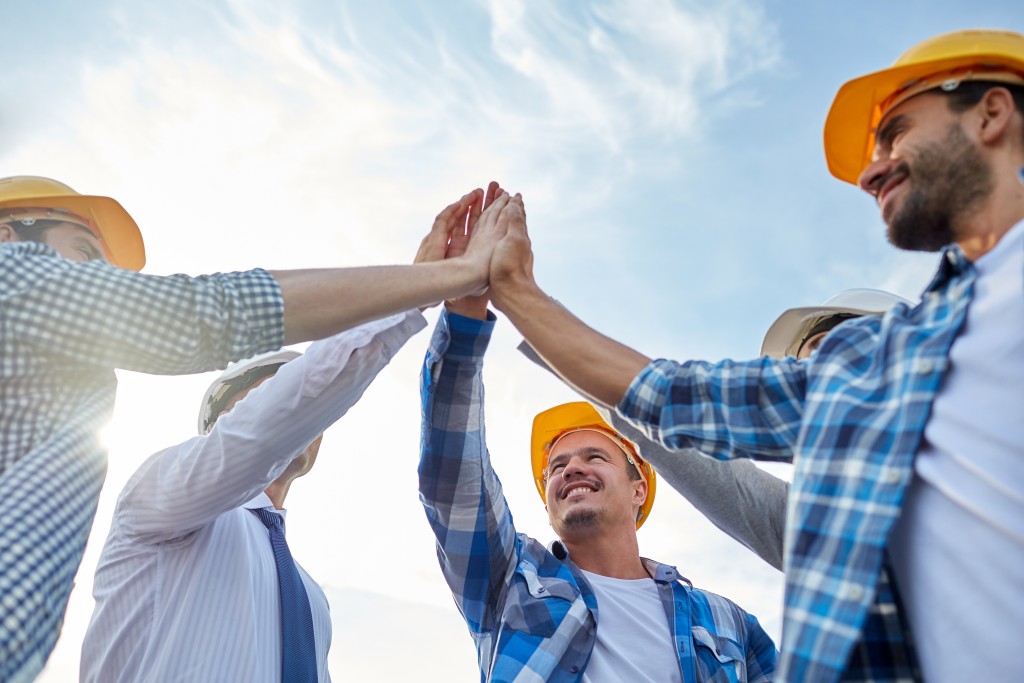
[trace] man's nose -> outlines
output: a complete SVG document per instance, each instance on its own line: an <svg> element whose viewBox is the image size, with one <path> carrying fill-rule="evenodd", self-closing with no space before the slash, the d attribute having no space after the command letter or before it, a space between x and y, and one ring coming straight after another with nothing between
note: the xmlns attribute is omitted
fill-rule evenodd
<svg viewBox="0 0 1024 683"><path fill-rule="evenodd" d="M882 183L887 175L892 171L894 164L892 160L885 158L879 158L872 161L864 170L860 175L858 179L858 184L860 188L872 196L877 198Z"/></svg>

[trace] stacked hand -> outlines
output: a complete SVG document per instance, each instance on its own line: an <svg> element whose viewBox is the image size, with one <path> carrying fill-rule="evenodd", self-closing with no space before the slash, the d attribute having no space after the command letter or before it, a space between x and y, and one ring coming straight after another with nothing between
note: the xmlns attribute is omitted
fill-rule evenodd
<svg viewBox="0 0 1024 683"><path fill-rule="evenodd" d="M480 292L446 301L446 307L452 312L469 317L484 319L489 299L495 297L500 301L503 290L524 282L532 282L532 253L526 229L525 214L521 195L510 196L493 180L485 191L478 188L470 192L438 214L429 233L422 241L414 262L419 263L462 258L481 281Z"/></svg>

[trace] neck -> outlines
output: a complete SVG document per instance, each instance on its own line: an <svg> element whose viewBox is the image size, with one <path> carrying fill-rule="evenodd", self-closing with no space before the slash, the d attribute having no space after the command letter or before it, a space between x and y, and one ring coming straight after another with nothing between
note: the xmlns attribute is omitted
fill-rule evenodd
<svg viewBox="0 0 1024 683"><path fill-rule="evenodd" d="M276 509L284 509L284 503L291 485L291 479L286 480L282 478L271 483L264 491L270 499Z"/></svg>
<svg viewBox="0 0 1024 683"><path fill-rule="evenodd" d="M586 538L563 538L562 542L569 551L572 561L581 569L607 577L623 579L631 579L650 578L640 559L635 529L630 529L628 534L595 534Z"/></svg>
<svg viewBox="0 0 1024 683"><path fill-rule="evenodd" d="M990 198L981 209L966 220L962 230L963 236L956 242L969 260L974 261L990 251L1009 230L1024 218L1024 180L1021 176L1024 171L1018 166L1013 173L1001 172Z"/></svg>

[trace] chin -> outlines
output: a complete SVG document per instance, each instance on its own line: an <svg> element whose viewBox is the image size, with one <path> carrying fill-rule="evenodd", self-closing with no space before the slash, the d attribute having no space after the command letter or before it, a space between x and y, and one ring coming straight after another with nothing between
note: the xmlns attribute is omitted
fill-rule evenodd
<svg viewBox="0 0 1024 683"><path fill-rule="evenodd" d="M598 510L592 509L576 509L571 511L561 519L557 526L562 529L569 530L581 530L594 528L598 526L602 516Z"/></svg>

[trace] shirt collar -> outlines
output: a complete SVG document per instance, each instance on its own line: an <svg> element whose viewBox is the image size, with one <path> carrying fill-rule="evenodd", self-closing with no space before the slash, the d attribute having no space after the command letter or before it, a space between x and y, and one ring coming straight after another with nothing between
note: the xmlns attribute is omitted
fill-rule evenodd
<svg viewBox="0 0 1024 683"><path fill-rule="evenodd" d="M670 583L680 579L692 588L692 583L687 579L679 574L678 570L673 566L661 563L647 558L641 557L641 561L648 572L656 582L665 583ZM569 562L569 551L561 541L555 540L549 545L549 551L557 558L563 562Z"/></svg>
<svg viewBox="0 0 1024 683"><path fill-rule="evenodd" d="M270 507L274 507L273 503L265 491L262 491L243 505L244 508L249 509L258 509ZM274 510L283 516L286 510Z"/></svg>
<svg viewBox="0 0 1024 683"><path fill-rule="evenodd" d="M937 290L952 280L962 277L973 270L973 266L958 245L952 244L943 248L941 253L942 257L937 272L926 289L925 293Z"/></svg>

